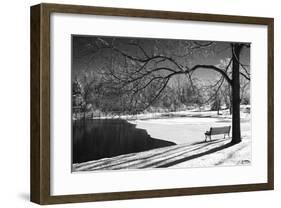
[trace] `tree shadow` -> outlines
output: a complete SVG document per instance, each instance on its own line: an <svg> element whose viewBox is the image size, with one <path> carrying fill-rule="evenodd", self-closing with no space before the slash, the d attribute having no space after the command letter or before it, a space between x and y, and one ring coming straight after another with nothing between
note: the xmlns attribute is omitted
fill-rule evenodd
<svg viewBox="0 0 281 208"><path fill-rule="evenodd" d="M133 165L138 165L144 162L143 161L143 160L147 161L152 160L152 161L159 157L171 154L176 154L181 153L186 147L185 153L186 153L199 150L215 143L205 142L207 143L191 150L189 149L190 145L180 146L181 147L175 146L174 148L170 148L164 151L162 151L150 154L146 157L142 157L141 160ZM134 154L129 156L129 159L128 156L128 155L119 156L117 159L121 161L113 164L111 164L113 160L109 160L102 163L102 164L104 168L114 170L123 169L119 166L128 163L135 162L140 158L138 158L133 157L139 153L134 153ZM91 168L96 168L100 166L100 164L94 164L96 165L91 165ZM141 168L148 168L151 166L149 165L148 166L144 166ZM127 160L121 160L125 158L128 158ZM127 168L129 167L128 165Z"/></svg>
<svg viewBox="0 0 281 208"><path fill-rule="evenodd" d="M213 144L221 142L223 139L214 139L212 138L211 142L210 140L206 141L205 140L198 142L192 143L192 145L202 144L206 144L210 143Z"/></svg>
<svg viewBox="0 0 281 208"><path fill-rule="evenodd" d="M228 143L224 145L211 149L205 152L200 153L183 158L178 160L167 163L163 165L156 167L159 168L164 168L176 165L186 161L198 158L206 155L211 154L224 149L230 147L234 145L234 144L230 142L231 143Z"/></svg>

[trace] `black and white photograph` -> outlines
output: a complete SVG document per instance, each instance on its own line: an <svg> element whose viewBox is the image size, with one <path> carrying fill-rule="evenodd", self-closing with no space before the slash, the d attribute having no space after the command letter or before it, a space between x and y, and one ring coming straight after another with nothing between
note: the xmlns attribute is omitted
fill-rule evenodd
<svg viewBox="0 0 281 208"><path fill-rule="evenodd" d="M170 39L134 37L92 36L72 34L71 41L71 93L72 161L72 172L131 170L159 168L204 168L226 166L248 166L252 164L251 111L251 63L250 59L251 43L245 42L227 42L207 40Z"/></svg>

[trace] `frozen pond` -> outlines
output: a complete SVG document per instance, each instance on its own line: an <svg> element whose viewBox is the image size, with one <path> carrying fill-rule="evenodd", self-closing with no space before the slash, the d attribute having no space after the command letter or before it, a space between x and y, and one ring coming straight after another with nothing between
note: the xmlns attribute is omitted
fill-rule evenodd
<svg viewBox="0 0 281 208"><path fill-rule="evenodd" d="M177 144L188 143L200 142L205 140L205 136L204 133L212 127L231 126L231 118L223 118L201 117L186 117L182 118L177 118L157 119L141 120L137 120L130 123L136 124L136 128L145 129L151 137L173 142ZM241 135L250 135L250 118L242 118L241 121ZM223 137L223 135L219 135L216 137Z"/></svg>

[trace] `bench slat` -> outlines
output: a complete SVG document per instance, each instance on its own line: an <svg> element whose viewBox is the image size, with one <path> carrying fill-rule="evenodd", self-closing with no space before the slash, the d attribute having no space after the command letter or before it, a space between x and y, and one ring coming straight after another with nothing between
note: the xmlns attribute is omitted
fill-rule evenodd
<svg viewBox="0 0 281 208"><path fill-rule="evenodd" d="M228 134L230 131L230 126L225 126L227 127L213 127L210 129L210 133L211 135L222 134Z"/></svg>

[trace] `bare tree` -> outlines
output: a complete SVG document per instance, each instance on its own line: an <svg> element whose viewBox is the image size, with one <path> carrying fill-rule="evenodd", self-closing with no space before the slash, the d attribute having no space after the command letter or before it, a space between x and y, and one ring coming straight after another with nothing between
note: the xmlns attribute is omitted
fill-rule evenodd
<svg viewBox="0 0 281 208"><path fill-rule="evenodd" d="M180 75L185 76L193 87L193 76L195 71L199 70L211 70L219 74L221 78L216 84L218 91L224 82L228 83L231 89L232 94L231 96L233 113L232 116L232 143L238 143L241 141L240 118L240 75L246 79L250 80L249 66L241 63L240 58L242 51L246 48L250 48L250 45L246 43L230 43L227 50L230 50L231 57L229 59L227 64L223 67L212 64L201 64L199 60L192 56L204 55L214 53L212 48L217 44L215 42L197 41L180 41L175 45L175 40L171 41L151 40L153 44L142 46L140 41L132 41L128 42L124 41L115 44L114 38L110 41L105 38L96 38L95 42L96 46L95 53L99 50L109 50L111 54L111 66L104 70L100 73L103 79L104 88L107 89L107 95L118 97L116 104L122 112L138 113L147 109L163 95L167 87L170 80L174 77Z"/></svg>

